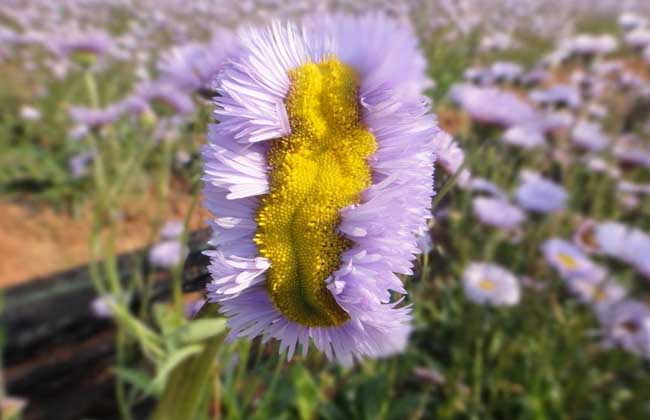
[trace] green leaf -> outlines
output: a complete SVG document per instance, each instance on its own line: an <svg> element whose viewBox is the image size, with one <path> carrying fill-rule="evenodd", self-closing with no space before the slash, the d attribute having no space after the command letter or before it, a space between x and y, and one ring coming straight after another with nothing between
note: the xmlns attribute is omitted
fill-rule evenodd
<svg viewBox="0 0 650 420"><path fill-rule="evenodd" d="M215 318L213 319L198 319L190 322L178 328L171 333L171 336L181 344L188 344L203 341L220 335L226 329L226 322L225 318Z"/></svg>
<svg viewBox="0 0 650 420"><path fill-rule="evenodd" d="M167 383L167 378L174 368L175 368L191 356L198 354L203 351L203 345L196 344L181 348L173 352L167 357L159 368L157 373L150 385L150 391L157 394L161 393Z"/></svg>
<svg viewBox="0 0 650 420"><path fill-rule="evenodd" d="M137 389L145 393L149 393L151 385L152 379L148 374L140 370L124 368L120 367L116 367L112 369L116 376L135 387Z"/></svg>

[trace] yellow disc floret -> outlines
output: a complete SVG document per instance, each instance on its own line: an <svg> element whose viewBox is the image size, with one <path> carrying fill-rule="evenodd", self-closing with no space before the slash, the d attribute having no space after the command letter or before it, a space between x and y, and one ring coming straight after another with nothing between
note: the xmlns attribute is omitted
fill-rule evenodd
<svg viewBox="0 0 650 420"><path fill-rule="evenodd" d="M321 327L341 325L349 319L348 314L338 305L326 286L325 280L340 266L341 254L351 246L351 242L337 232L342 208L358 202L360 193L372 184L371 171L366 159L376 150L376 139L361 123L358 96L359 82L357 72L333 57L319 63L307 63L289 72L291 87L285 102L292 134L272 142L267 154L269 170L269 193L261 199L256 218L258 229L254 239L262 256L266 257L271 263L266 282L271 299L276 308L288 319L306 326Z"/></svg>

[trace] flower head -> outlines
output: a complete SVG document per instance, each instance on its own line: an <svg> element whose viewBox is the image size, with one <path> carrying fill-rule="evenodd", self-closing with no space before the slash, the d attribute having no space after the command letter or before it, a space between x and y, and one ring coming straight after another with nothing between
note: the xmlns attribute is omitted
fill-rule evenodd
<svg viewBox="0 0 650 420"><path fill-rule="evenodd" d="M607 339L610 343L620 347L632 353L646 358L650 358L650 308L642 302L631 299L626 299L610 307L606 310L599 313L599 318Z"/></svg>
<svg viewBox="0 0 650 420"><path fill-rule="evenodd" d="M540 174L529 171L524 171L521 176L521 182L516 191L516 199L519 205L528 210L541 213L549 213L563 210L568 196L566 190L561 186L552 181L542 177Z"/></svg>
<svg viewBox="0 0 650 420"><path fill-rule="evenodd" d="M477 303L495 306L510 306L515 305L519 302L521 294L520 285L516 277L510 272L499 265L481 262L473 262L463 272L462 280L465 293L469 299Z"/></svg>
<svg viewBox="0 0 650 420"><path fill-rule="evenodd" d="M588 276L597 281L601 281L606 274L606 272L591 260L579 249L570 242L557 238L552 238L545 241L542 246L542 251L546 260L561 274L564 279L568 279L578 276Z"/></svg>
<svg viewBox="0 0 650 420"><path fill-rule="evenodd" d="M210 127L208 144L203 150L206 206L214 215L210 272L213 279L208 286L208 296L229 319L230 338L260 336L277 339L290 359L299 343L306 354L310 341L330 358L347 364L362 356L385 356L404 348L410 329L410 308L393 299L392 292L407 293L395 273L410 274L413 259L419 251L415 234L423 230L430 215L434 143L437 131L434 118L428 113L428 103L417 92L425 86L426 75L414 73L410 63L423 61L411 30L379 14L357 18L341 16L312 19L300 25L274 23L269 28L244 32L240 46L216 80L217 97L215 115L219 123Z"/></svg>
<svg viewBox="0 0 650 420"><path fill-rule="evenodd" d="M473 199L473 206L474 212L477 217L482 223L506 230L511 230L516 228L526 220L526 214L519 208L507 202L506 200L498 198L478 197Z"/></svg>
<svg viewBox="0 0 650 420"><path fill-rule="evenodd" d="M534 109L529 104L510 92L491 87L487 88L468 85L456 85L452 90L450 94L453 101L459 105L463 110L469 114L471 118L477 122L505 127L528 123L536 120L537 115Z"/></svg>

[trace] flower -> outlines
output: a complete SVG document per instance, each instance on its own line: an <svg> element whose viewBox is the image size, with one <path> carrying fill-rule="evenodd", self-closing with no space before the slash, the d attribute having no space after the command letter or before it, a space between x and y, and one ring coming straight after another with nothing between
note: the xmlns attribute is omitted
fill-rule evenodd
<svg viewBox="0 0 650 420"><path fill-rule="evenodd" d="M559 272L564 279L569 279L578 276L589 277L595 281L600 281L606 276L606 271L591 260L579 249L569 242L558 238L551 238L542 243L542 251L546 260Z"/></svg>
<svg viewBox="0 0 650 420"><path fill-rule="evenodd" d="M528 123L537 119L537 115L532 106L522 100L514 94L500 89L490 87L488 88L464 84L453 86L450 94L450 98L469 114L471 118L477 122L505 127Z"/></svg>
<svg viewBox="0 0 650 420"><path fill-rule="evenodd" d="M599 319L603 328L607 341L612 344L620 347L629 352L646 358L650 358L650 308L642 302L631 299L626 299L599 313Z"/></svg>
<svg viewBox="0 0 650 420"><path fill-rule="evenodd" d="M441 131L436 139L434 143L436 160L436 164L442 168L444 172L451 176L455 175L463 164L465 159L465 154L458 144L447 132ZM468 169L464 169L459 176L458 181L460 185L465 185L468 181L470 177L470 173Z"/></svg>
<svg viewBox="0 0 650 420"><path fill-rule="evenodd" d="M607 135L603 132L600 124L581 120L577 122L572 131L572 143L580 148L594 152L600 151L604 149L609 145L610 141Z"/></svg>
<svg viewBox="0 0 650 420"><path fill-rule="evenodd" d="M502 189L492 182L480 177L476 177L470 179L466 186L462 186L475 193L486 193L494 197L503 198L501 199L507 200L507 195Z"/></svg>
<svg viewBox="0 0 650 420"><path fill-rule="evenodd" d="M516 228L526 220L526 215L522 210L503 199L498 198L476 197L473 201L473 209L476 216L481 222L488 225L506 230L511 230Z"/></svg>
<svg viewBox="0 0 650 420"><path fill-rule="evenodd" d="M114 48L114 44L110 35L102 31L82 31L75 29L71 31L65 31L65 35L55 39L46 41L54 52L63 57L69 58L73 58L77 57L83 60L94 60L105 55Z"/></svg>
<svg viewBox="0 0 650 420"><path fill-rule="evenodd" d="M519 302L521 294L520 286L516 277L510 272L501 266L494 264L482 262L472 262L464 271L462 277L463 286L466 296L475 303L494 306L511 306L515 305Z"/></svg>
<svg viewBox="0 0 650 420"><path fill-rule="evenodd" d="M298 25L274 23L266 29L244 31L240 47L216 78L215 116L219 123L209 127L208 144L203 148L205 205L214 215L210 271L213 280L208 286L208 300L219 303L221 312L229 319L230 339L259 337L279 339L281 351L291 358L299 345L306 354L310 341L329 358L347 365L364 356L379 357L403 350L410 332L411 308L392 298L394 292L407 293L396 274L411 274L412 261L419 252L415 235L426 227L430 214L435 137L438 131L427 101L415 92L425 86L425 74L414 74L410 63L423 61L411 29L380 15L353 17L338 15L315 18Z"/></svg>
<svg viewBox="0 0 650 420"><path fill-rule="evenodd" d="M40 111L36 108L32 106L27 105L23 105L20 109L20 117L27 121L37 121L41 119L42 115Z"/></svg>
<svg viewBox="0 0 650 420"><path fill-rule="evenodd" d="M567 285L570 291L581 301L592 306L597 312L605 310L625 298L627 291L616 281L612 279L606 279L600 280L596 279L592 276L581 276L579 275L572 278L567 281Z"/></svg>
<svg viewBox="0 0 650 420"><path fill-rule="evenodd" d="M197 91L201 89L209 89L212 81L224 63L227 57L233 50L235 46L235 35L225 29L216 29L211 40L208 44L191 43L174 48L162 57L158 65L162 80L178 86L181 90Z"/></svg>
<svg viewBox="0 0 650 420"><path fill-rule="evenodd" d="M95 156L95 151L82 152L71 157L68 161L68 168L70 173L73 178L80 178L88 174L88 170L90 165L94 160Z"/></svg>
<svg viewBox="0 0 650 420"><path fill-rule="evenodd" d="M594 220L586 219L581 222L575 232L573 236L573 243L579 247L584 251L590 253L598 252L600 249L599 245L596 241L595 235L595 231L597 224Z"/></svg>
<svg viewBox="0 0 650 420"><path fill-rule="evenodd" d="M637 271L650 278L650 235L638 229L632 228L618 222L605 222L597 225L595 229L595 240L602 253L606 255L620 260L634 267Z"/></svg>
<svg viewBox="0 0 650 420"><path fill-rule="evenodd" d="M521 175L520 184L515 193L518 204L526 210L542 213L549 213L563 210L568 196L564 188L554 182L544 178L537 173L530 171L524 171Z"/></svg>
<svg viewBox="0 0 650 420"><path fill-rule="evenodd" d="M178 238L164 240L154 245L149 251L149 261L152 266L168 269L177 266L183 262L187 253L187 247L180 242Z"/></svg>
<svg viewBox="0 0 650 420"><path fill-rule="evenodd" d="M528 124L526 125L520 125L511 127L505 131L501 139L505 143L524 148L525 149L532 149L546 145L544 133L538 127Z"/></svg>
<svg viewBox="0 0 650 420"><path fill-rule="evenodd" d="M581 104L581 99L579 91L572 86L566 85L555 85L544 90L535 90L530 93L531 100L536 103L543 106L566 107L573 109L578 108Z"/></svg>

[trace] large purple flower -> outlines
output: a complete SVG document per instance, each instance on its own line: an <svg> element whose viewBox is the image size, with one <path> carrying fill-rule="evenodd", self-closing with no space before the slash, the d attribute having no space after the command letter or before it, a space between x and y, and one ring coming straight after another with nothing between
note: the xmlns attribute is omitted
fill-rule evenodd
<svg viewBox="0 0 650 420"><path fill-rule="evenodd" d="M411 29L378 15L355 18L339 15L309 20L299 25L275 23L266 29L243 32L240 46L218 77L215 116L219 123L209 127L209 142L203 150L206 206L214 215L210 272L213 279L207 288L210 301L219 303L221 312L229 318L230 338L277 338L290 359L299 343L306 354L310 340L329 357L349 365L355 358L384 356L402 350L410 332L411 309L392 297L394 292L407 293L397 274L410 274L414 256L419 253L415 233L424 231L430 212L435 138L438 130L426 100L417 93L428 85L425 74L413 70L411 64L424 62Z"/></svg>

